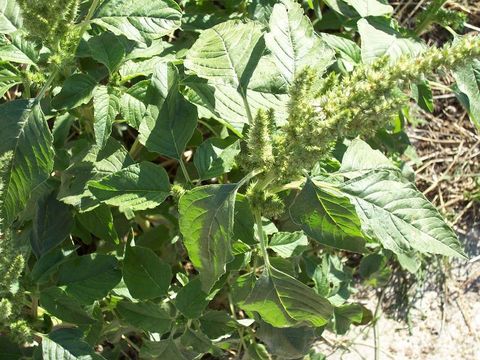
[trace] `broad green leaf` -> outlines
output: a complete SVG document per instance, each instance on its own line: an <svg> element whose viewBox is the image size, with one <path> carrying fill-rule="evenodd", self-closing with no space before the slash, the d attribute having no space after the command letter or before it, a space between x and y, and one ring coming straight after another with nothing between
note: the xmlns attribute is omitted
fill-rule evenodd
<svg viewBox="0 0 480 360"><path fill-rule="evenodd" d="M96 300L101 299L107 295L109 291L115 287L121 281L121 273L117 259L113 256L100 254L89 254L91 255L78 256L68 260L60 265L58 275L58 285L64 286L67 293L74 296L83 303L90 304Z"/></svg>
<svg viewBox="0 0 480 360"><path fill-rule="evenodd" d="M276 355L285 359L300 359L310 351L314 342L318 339L313 328L305 326L301 326L292 328L276 328L263 321L261 321L256 333L259 339L266 344L267 348L272 355Z"/></svg>
<svg viewBox="0 0 480 360"><path fill-rule="evenodd" d="M57 270L60 264L68 260L68 256L72 254L74 250L63 250L57 247L49 252L40 257L35 263L29 275L34 282L41 284L50 280L50 276Z"/></svg>
<svg viewBox="0 0 480 360"><path fill-rule="evenodd" d="M393 7L389 5L383 3L377 0L345 0L345 2L354 8L358 13L361 17L376 16L380 16L389 15L393 13Z"/></svg>
<svg viewBox="0 0 480 360"><path fill-rule="evenodd" d="M183 241L193 264L199 272L203 290L208 293L214 284L226 271L226 264L233 259L231 247L234 219L234 208L237 189L236 184L227 184L223 185L213 185L197 187L184 194L179 200L179 222L180 230L183 235Z"/></svg>
<svg viewBox="0 0 480 360"><path fill-rule="evenodd" d="M139 81L122 94L120 100L120 111L127 123L134 128L138 129L147 112L146 97L147 92L149 84L149 80Z"/></svg>
<svg viewBox="0 0 480 360"><path fill-rule="evenodd" d="M97 181L90 181L88 188L96 198L107 205L118 206L121 212L130 212L154 208L159 205L169 196L170 186L168 175L163 167L149 162L144 162L131 165L117 172L107 176Z"/></svg>
<svg viewBox="0 0 480 360"><path fill-rule="evenodd" d="M276 4L271 15L269 24L270 30L265 36L266 47L271 51L276 64L282 75L288 84L292 84L295 77L301 70L307 66L313 66L321 73L331 64L335 53L329 48L325 44L315 33L312 25L310 21L304 14L302 7L296 1L290 0L284 0L280 3Z"/></svg>
<svg viewBox="0 0 480 360"><path fill-rule="evenodd" d="M400 34L392 31L389 33L376 28L369 23L366 19L360 19L357 24L362 44L362 59L365 64L370 64L380 57L384 56L388 56L391 62L394 62L404 55L417 56L426 48L423 44L409 37L404 37Z"/></svg>
<svg viewBox="0 0 480 360"><path fill-rule="evenodd" d="M168 157L180 160L188 142L192 136L197 124L197 111L196 107L185 100L178 90L178 71L170 66L169 75L164 78L158 78L158 81L154 82L153 86L157 85L156 88L157 99L166 98L160 101L158 112L149 113L141 124L139 130L139 141L150 151L155 152ZM174 80L170 79L174 76Z"/></svg>
<svg viewBox="0 0 480 360"><path fill-rule="evenodd" d="M357 252L363 252L365 243L361 230L360 221L353 206L348 198L339 191L332 188L322 187L317 186L312 180L308 179L300 193L298 194L290 208L290 215L294 222L301 226L302 230L308 235L321 244L336 248Z"/></svg>
<svg viewBox="0 0 480 360"><path fill-rule="evenodd" d="M290 232L279 232L274 234L271 239L268 247L277 253L280 257L284 258L288 258L294 256L300 255L308 246L308 240L303 232L297 231L299 232L288 233Z"/></svg>
<svg viewBox="0 0 480 360"><path fill-rule="evenodd" d="M215 339L220 338L228 334L233 332L238 325L234 319L228 314L224 311L211 310L207 312L200 318L200 323L201 329L211 340Z"/></svg>
<svg viewBox="0 0 480 360"><path fill-rule="evenodd" d="M118 35L123 35L132 40L142 43L148 43L152 40L160 38L171 33L179 27L181 23L182 12L178 4L172 0L131 1L115 0L106 0L101 5L96 12L92 20L95 23Z"/></svg>
<svg viewBox="0 0 480 360"><path fill-rule="evenodd" d="M42 337L41 353L43 360L100 360L104 359L103 357L94 352L93 347L91 346L82 339L83 334L81 330L77 328L62 328L53 331L46 337Z"/></svg>
<svg viewBox="0 0 480 360"><path fill-rule="evenodd" d="M54 156L52 145L53 139L43 114L39 106L32 106L29 101L17 100L0 105L2 128L0 135L0 232L2 232L2 226L9 226L23 209L35 188L48 179L53 168Z"/></svg>
<svg viewBox="0 0 480 360"><path fill-rule="evenodd" d="M94 118L94 127L96 144L101 148L105 147L112 130L112 125L119 112L120 106L120 101L116 94L113 93L108 87L101 85L102 86L97 86L93 92Z"/></svg>
<svg viewBox="0 0 480 360"><path fill-rule="evenodd" d="M69 236L73 226L73 216L68 206L56 199L56 193L51 193L40 198L36 205L31 234L30 235L30 242L33 252L38 258L64 241Z"/></svg>
<svg viewBox="0 0 480 360"><path fill-rule="evenodd" d="M179 350L176 345L174 341L170 339L167 339L156 342L150 342L152 341L145 342L144 346L142 346L140 354L142 359L152 359L161 360L165 359L172 360L188 360Z"/></svg>
<svg viewBox="0 0 480 360"><path fill-rule="evenodd" d="M329 301L315 293L313 289L292 277L270 266L257 281L250 295L242 306L244 310L257 312L261 316L262 320L275 327L282 328L303 325L318 327L325 325L333 314L333 308Z"/></svg>
<svg viewBox="0 0 480 360"><path fill-rule="evenodd" d="M424 80L415 84L411 84L411 95L412 97L422 109L429 112L433 112L434 108L434 103L433 98L432 91L427 81Z"/></svg>
<svg viewBox="0 0 480 360"><path fill-rule="evenodd" d="M473 60L455 69L453 73L459 90L464 97L460 96L458 97L464 105L469 114L470 119L479 130L480 128L480 60Z"/></svg>
<svg viewBox="0 0 480 360"><path fill-rule="evenodd" d="M240 152L240 146L238 140L230 138L225 139L215 138L210 138L201 144L197 149L194 158L194 163L199 174L199 179L204 180L214 178L229 172L235 164L235 158Z"/></svg>
<svg viewBox="0 0 480 360"><path fill-rule="evenodd" d="M230 20L203 31L199 38L187 53L184 65L191 72L202 78L208 79L211 83L219 83L231 85L244 96L250 79L257 64L264 51L264 47L262 35L262 27L258 24L254 22L244 22L237 20Z"/></svg>
<svg viewBox="0 0 480 360"><path fill-rule="evenodd" d="M198 107L199 117L204 117L208 118L212 117L222 121L234 129L241 133L244 125L248 123L248 117L243 99L234 86L226 84L209 84L198 80L186 82L187 87L184 92L187 99ZM287 116L287 109L288 95L284 94L278 94L247 89L247 98L252 114L256 114L259 109L271 108L275 109L275 118L277 122L284 123Z"/></svg>
<svg viewBox="0 0 480 360"><path fill-rule="evenodd" d="M220 351L217 350L216 352L211 340L204 334L199 330L194 330L190 328L187 328L180 338L180 343L182 347L183 354L192 358L196 357L200 354L204 354L209 353L218 355L222 356L224 354Z"/></svg>
<svg viewBox="0 0 480 360"><path fill-rule="evenodd" d="M147 59L138 61L129 60L120 66L119 71L123 81L127 81L134 78L139 77L147 77L153 74L156 66L160 63L166 62L163 58L155 57Z"/></svg>
<svg viewBox="0 0 480 360"><path fill-rule="evenodd" d="M11 62L30 65L35 65L35 61L22 49L22 45L24 46L28 44L19 42L21 41L20 37L14 37L12 41L4 37L0 36L0 60L2 61Z"/></svg>
<svg viewBox="0 0 480 360"><path fill-rule="evenodd" d="M195 319L200 317L210 301L206 298L208 294L202 290L202 282L197 278L190 281L185 286L181 288L177 295L175 299L175 305L178 310L186 317L190 319ZM196 299L193 302L192 299Z"/></svg>
<svg viewBox="0 0 480 360"><path fill-rule="evenodd" d="M172 278L172 272L170 266L162 260L151 250L147 248L138 246L127 246L125 254L123 269L123 278L131 295L137 299L151 299L166 295L168 289Z"/></svg>
<svg viewBox="0 0 480 360"><path fill-rule="evenodd" d="M111 211L107 205L102 204L97 207L87 212L77 214L76 219L83 227L100 239L116 243L118 244L119 240L118 235L115 228Z"/></svg>
<svg viewBox="0 0 480 360"><path fill-rule="evenodd" d="M73 323L79 325L88 324L92 324L95 320L82 308L82 304L76 299L68 294L62 289L58 287L49 287L49 288L42 290L40 296L40 305L51 314L65 322Z"/></svg>
<svg viewBox="0 0 480 360"><path fill-rule="evenodd" d="M353 41L344 37L327 33L322 33L321 36L325 43L337 52L340 56L339 60L343 60L349 63L345 68L349 71L353 70L355 65L361 63L361 48Z"/></svg>
<svg viewBox="0 0 480 360"><path fill-rule="evenodd" d="M10 64L0 64L0 98L2 98L9 89L18 84L22 84L22 80L21 76L16 68Z"/></svg>
<svg viewBox="0 0 480 360"><path fill-rule="evenodd" d="M359 139L355 139L351 143L344 154L339 172L348 178L350 178L361 175L366 171L382 168L398 169L387 157L378 150L374 150L365 142Z"/></svg>
<svg viewBox="0 0 480 360"><path fill-rule="evenodd" d="M0 34L8 34L12 33L16 31L22 27L22 22L21 11L16 1L17 0L0 0Z"/></svg>
<svg viewBox="0 0 480 360"><path fill-rule="evenodd" d="M100 149L97 145L87 147L72 157L71 165L62 173L62 182L58 197L61 201L74 206L83 211L91 210L100 205L100 201L94 197L88 188L87 183L93 180L99 180L108 175L113 174L134 163L124 147L117 141L110 137L104 149Z"/></svg>
<svg viewBox="0 0 480 360"><path fill-rule="evenodd" d="M99 62L107 67L110 73L114 72L120 64L125 56L125 49L118 37L113 34L109 32L104 32L97 36L91 37L88 41L88 46L90 50L92 58Z"/></svg>
<svg viewBox="0 0 480 360"><path fill-rule="evenodd" d="M348 332L349 328L352 323L358 323L362 322L363 314L363 310L361 305L355 304L347 304L334 308L334 317L333 315L331 326L335 333L339 335L343 335Z"/></svg>
<svg viewBox="0 0 480 360"><path fill-rule="evenodd" d="M413 249L425 253L439 254L448 256L465 257L454 231L447 225L438 211L434 207L414 185L401 178L397 171L386 169L372 170L364 175L351 179L340 187L341 191L348 196L354 205L361 220L363 230L370 236L377 239L384 247L396 253L408 253Z"/></svg>
<svg viewBox="0 0 480 360"><path fill-rule="evenodd" d="M93 95L93 91L97 84L94 78L86 74L75 74L66 79L60 92L52 100L52 106L57 109L71 109L89 102Z"/></svg>
<svg viewBox="0 0 480 360"><path fill-rule="evenodd" d="M129 324L134 326L141 330L163 334L169 331L171 326L172 320L168 312L159 304L151 302L142 302L134 303L127 300L122 300L117 305L115 309L118 314Z"/></svg>

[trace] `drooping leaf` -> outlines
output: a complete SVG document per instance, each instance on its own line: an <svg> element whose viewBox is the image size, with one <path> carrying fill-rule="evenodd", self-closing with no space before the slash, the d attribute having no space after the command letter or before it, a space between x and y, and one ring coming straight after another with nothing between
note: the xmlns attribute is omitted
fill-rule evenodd
<svg viewBox="0 0 480 360"><path fill-rule="evenodd" d="M425 253L441 254L448 256L465 257L464 253L453 230L447 225L440 214L415 186L401 178L397 171L386 169L371 170L364 175L354 178L345 183L340 189L343 193L347 195L355 206L357 213L361 220L362 227L367 234L376 239L386 248L396 253L408 253L413 249Z"/></svg>
<svg viewBox="0 0 480 360"><path fill-rule="evenodd" d="M188 192L181 197L179 203L179 211L180 215L179 222L180 230L183 235L183 240L191 261L199 272L203 290L208 293L214 284L225 272L227 263L233 260L231 245L233 227L235 199L237 188L236 184L226 184L224 185L213 185L198 187Z"/></svg>
<svg viewBox="0 0 480 360"><path fill-rule="evenodd" d="M52 145L53 139L43 114L39 106L31 106L30 101L16 100L0 105L0 113L2 117L2 125L3 129L0 136L0 225L7 226L11 224L19 213L23 210L34 189L48 179L53 168L54 153ZM2 226L0 226L0 232L2 232Z"/></svg>
<svg viewBox="0 0 480 360"><path fill-rule="evenodd" d="M125 56L125 49L118 37L113 34L109 32L104 32L97 36L93 37L88 40L88 45L92 58L99 62L107 67L110 73L113 73L120 64Z"/></svg>
<svg viewBox="0 0 480 360"><path fill-rule="evenodd" d="M132 325L144 331L154 332L156 333L163 334L169 331L171 326L172 320L168 312L159 304L151 302L142 302L134 303L127 300L122 300L117 304L116 309L120 316L127 321L127 323Z"/></svg>
<svg viewBox="0 0 480 360"><path fill-rule="evenodd" d="M94 124L95 138L97 145L101 148L105 147L112 130L112 125L119 112L120 105L119 104L119 99L116 94L112 93L108 87L104 86L97 86L93 92L94 116Z"/></svg>
<svg viewBox="0 0 480 360"><path fill-rule="evenodd" d="M311 288L287 274L270 267L257 281L250 295L242 306L243 309L257 312L261 316L262 320L275 327L282 328L303 325L318 327L326 324L332 315L333 309L329 301L319 295Z"/></svg>
<svg viewBox="0 0 480 360"><path fill-rule="evenodd" d="M312 180L308 179L300 193L298 194L290 208L290 215L294 222L300 225L303 231L308 235L321 244L341 249L357 252L363 252L365 241L361 230L360 221L356 213L355 208L347 197L340 192L332 188L320 187L316 185Z"/></svg>
<svg viewBox="0 0 480 360"><path fill-rule="evenodd" d="M52 192L43 197L37 202L33 222L32 231L30 237L30 242L33 251L37 258L63 242L69 235L73 227L73 216L68 206L56 199L56 194Z"/></svg>
<svg viewBox="0 0 480 360"><path fill-rule="evenodd" d="M279 232L274 234L271 239L268 247L277 253L280 257L284 258L288 258L294 256L300 255L308 246L308 240L304 233L300 231L291 233L287 232Z"/></svg>
<svg viewBox="0 0 480 360"><path fill-rule="evenodd" d="M82 304L76 299L68 294L62 289L58 287L50 287L41 291L40 298L40 303L42 307L50 313L63 321L81 325L94 323L95 320L82 308Z"/></svg>
<svg viewBox="0 0 480 360"><path fill-rule="evenodd" d="M162 36L170 34L180 26L182 14L179 6L174 0L153 0L148 2L136 1L110 0L106 0L101 5L96 12L92 21L116 34L125 35L128 39L143 43L148 43L152 40L161 38Z"/></svg>
<svg viewBox="0 0 480 360"><path fill-rule="evenodd" d="M397 60L403 55L418 56L426 47L421 43L411 38L402 36L401 34L392 31L388 32L378 29L370 24L366 19L360 19L357 24L362 42L362 59L365 64L370 64L380 57L384 56L388 56L391 62L395 62Z"/></svg>
<svg viewBox="0 0 480 360"><path fill-rule="evenodd" d="M3 63L0 67L0 97L3 97L8 90L14 86L21 83L22 81L21 77L18 71L14 66L10 66Z"/></svg>
<svg viewBox="0 0 480 360"><path fill-rule="evenodd" d="M154 208L159 205L169 196L170 186L168 175L163 167L154 164L149 162L144 162L131 165L117 172L107 176L97 181L90 181L88 188L97 199L106 204L113 206L118 206L121 212L130 212Z"/></svg>
<svg viewBox="0 0 480 360"><path fill-rule="evenodd" d="M266 45L271 52L276 64L282 75L289 85L292 83L296 75L306 66L312 66L321 73L330 65L333 59L334 53L315 33L312 25L310 21L304 14L302 7L296 2L292 0L284 0L274 6L269 23L270 31L265 36Z"/></svg>
<svg viewBox="0 0 480 360"><path fill-rule="evenodd" d="M4 37L0 35L0 60L3 61L36 66L35 59L32 59L32 54L27 52L28 48L24 47L29 45L26 43L22 43L20 37L15 37L11 40Z"/></svg>
<svg viewBox="0 0 480 360"><path fill-rule="evenodd" d="M462 103L468 111L471 120L479 130L480 128L480 60L473 60L463 65L454 70L454 75L459 91L465 96L458 96Z"/></svg>
<svg viewBox="0 0 480 360"><path fill-rule="evenodd" d="M60 92L52 99L52 106L57 109L71 109L89 102L93 95L93 91L97 83L94 78L86 74L75 74L66 79Z"/></svg>
<svg viewBox="0 0 480 360"><path fill-rule="evenodd" d="M141 357L145 359L152 359L159 360L163 359L176 360L184 360L188 359L179 351L174 341L170 339L167 339L156 342L152 342L150 341L145 343L141 350Z"/></svg>
<svg viewBox="0 0 480 360"><path fill-rule="evenodd" d="M162 83L168 88L163 88L161 81L158 81L157 94L166 95L165 99L160 102L158 111L154 111L146 116L140 126L139 131L139 141L149 150L174 159L180 160L187 144L192 136L197 124L197 111L196 107L185 100L178 90L177 69L170 67L170 71L175 73L171 75L176 80L170 80L170 84ZM160 80L169 81L168 78ZM168 95L164 93L168 90ZM162 97L157 96L157 99Z"/></svg>
<svg viewBox="0 0 480 360"><path fill-rule="evenodd" d="M89 254L91 255L78 256L70 259L60 265L58 275L58 285L65 286L66 292L74 296L83 303L90 304L94 301L102 298L106 296L110 290L114 288L119 282L121 278L121 273L117 259L113 256L100 254Z"/></svg>
<svg viewBox="0 0 480 360"><path fill-rule="evenodd" d="M130 293L135 299L153 299L165 295L171 282L172 274L170 266L162 260L151 250L147 248L138 246L127 246L125 254L123 269L123 277Z"/></svg>
<svg viewBox="0 0 480 360"><path fill-rule="evenodd" d="M344 335L349 329L352 323L361 323L363 316L363 310L361 305L355 304L345 304L334 309L334 317L333 315L331 326L335 333L339 335Z"/></svg>
<svg viewBox="0 0 480 360"><path fill-rule="evenodd" d="M412 97L422 109L429 112L433 112L434 108L433 98L432 91L427 81L424 81L411 85Z"/></svg>
<svg viewBox="0 0 480 360"><path fill-rule="evenodd" d="M229 172L235 163L235 158L240 152L240 146L238 141L231 139L210 138L200 145L197 149L194 158L194 163L199 174L199 178L202 180L213 178Z"/></svg>

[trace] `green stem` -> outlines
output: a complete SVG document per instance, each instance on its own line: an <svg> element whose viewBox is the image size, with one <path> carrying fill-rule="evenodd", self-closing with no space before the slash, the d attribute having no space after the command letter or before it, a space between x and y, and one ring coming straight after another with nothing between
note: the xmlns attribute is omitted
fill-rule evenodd
<svg viewBox="0 0 480 360"><path fill-rule="evenodd" d="M270 264L267 249L268 244L268 240L264 235L262 220L262 216L261 216L260 212L256 212L255 215L255 219L256 225L259 241L260 247L264 261L265 265L267 268L267 270L270 266Z"/></svg>
<svg viewBox="0 0 480 360"><path fill-rule="evenodd" d="M240 91L246 112L247 118L250 125L252 125L254 120L252 115L250 106L247 98L246 91L244 91L243 89Z"/></svg>
<svg viewBox="0 0 480 360"><path fill-rule="evenodd" d="M37 103L38 103L42 100L45 95L46 92L49 88L59 73L59 68L57 67L50 75L46 82L41 89L37 95L34 102Z"/></svg>
<svg viewBox="0 0 480 360"><path fill-rule="evenodd" d="M182 172L188 184L192 184L192 181L190 177L186 168L186 166L182 156L181 156L179 160L179 164Z"/></svg>
<svg viewBox="0 0 480 360"><path fill-rule="evenodd" d="M136 160L136 159L140 153L140 150L141 152L143 146L140 142L138 137L137 137L134 142L131 148L130 149L129 154L132 158L132 159Z"/></svg>

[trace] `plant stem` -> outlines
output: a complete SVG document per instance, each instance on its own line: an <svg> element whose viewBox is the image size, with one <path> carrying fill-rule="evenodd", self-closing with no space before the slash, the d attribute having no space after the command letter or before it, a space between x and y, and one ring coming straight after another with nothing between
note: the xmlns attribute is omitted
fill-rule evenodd
<svg viewBox="0 0 480 360"><path fill-rule="evenodd" d="M415 27L415 32L417 35L421 35L428 27L432 22L437 13L441 8L447 0L434 0L425 11L424 15L425 14L419 24Z"/></svg>
<svg viewBox="0 0 480 360"><path fill-rule="evenodd" d="M261 251L264 259L265 266L269 269L270 265L267 249L268 244L267 243L268 239L266 238L265 238L263 230L262 217L260 212L256 212L255 215L255 219Z"/></svg>
<svg viewBox="0 0 480 360"><path fill-rule="evenodd" d="M374 341L375 355L374 359L376 360L380 360L380 345L379 330L377 325L379 317L381 316L381 306L385 293L386 289L386 285L382 290L377 303L373 317L373 321Z"/></svg>
<svg viewBox="0 0 480 360"><path fill-rule="evenodd" d="M190 177L186 168L186 166L182 156L181 156L179 160L179 164L182 172L188 184L192 184L192 181Z"/></svg>
<svg viewBox="0 0 480 360"><path fill-rule="evenodd" d="M132 158L134 161L137 158L143 146L139 141L138 137L137 137L132 145L132 146L130 149L129 154Z"/></svg>
<svg viewBox="0 0 480 360"><path fill-rule="evenodd" d="M55 79L59 72L59 68L57 67L50 75L46 82L41 89L37 95L34 101L35 104L39 103L43 98L44 97L46 92L49 88Z"/></svg>
<svg viewBox="0 0 480 360"><path fill-rule="evenodd" d="M252 125L254 120L252 115L250 106L247 98L246 91L244 91L243 89L240 91L246 112L247 118L250 125Z"/></svg>

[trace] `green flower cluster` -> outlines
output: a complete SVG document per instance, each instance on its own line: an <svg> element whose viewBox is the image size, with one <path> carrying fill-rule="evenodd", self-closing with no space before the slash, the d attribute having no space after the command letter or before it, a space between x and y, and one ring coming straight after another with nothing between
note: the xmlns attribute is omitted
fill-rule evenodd
<svg viewBox="0 0 480 360"><path fill-rule="evenodd" d="M249 156L259 162L250 161L249 171L253 168L265 170L263 157L268 153L268 161L274 175L265 174L272 182L283 183L294 180L305 169L310 169L317 162L328 155L336 141L340 138L368 137L387 124L407 102L408 98L403 91L407 89L410 84L421 80L424 75L430 75L441 69L453 69L469 59L480 57L480 37L465 36L442 48L430 48L417 57L404 56L392 65L387 58L382 58L373 64L359 66L350 74L343 77L333 74L322 80L313 69L307 68L298 74L290 90L291 96L288 121L283 127L267 133L251 131L247 134ZM265 115L262 111L255 119L252 129L259 128L265 129Z"/></svg>
<svg viewBox="0 0 480 360"><path fill-rule="evenodd" d="M22 11L23 19L23 25L28 34L36 40L47 46L55 52L53 60L57 57L65 56L73 50L72 47L76 45L78 38L79 31L72 26L75 22L80 4L80 0L52 0L48 1L42 0L17 0Z"/></svg>

